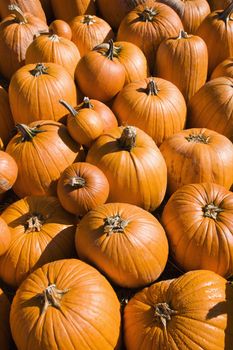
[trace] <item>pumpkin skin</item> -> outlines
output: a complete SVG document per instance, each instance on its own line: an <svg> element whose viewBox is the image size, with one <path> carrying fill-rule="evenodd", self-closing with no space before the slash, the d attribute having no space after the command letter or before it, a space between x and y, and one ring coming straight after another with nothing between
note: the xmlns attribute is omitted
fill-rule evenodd
<svg viewBox="0 0 233 350"><path fill-rule="evenodd" d="M58 103L59 99L65 99L68 103L72 105L77 103L77 93L74 81L66 69L57 64L49 62L51 63L39 64L28 64L18 70L14 75L11 80L9 88L9 100L12 113L15 123L19 123L28 124L35 121L44 120L52 120L59 121L64 115L64 108Z"/></svg>
<svg viewBox="0 0 233 350"><path fill-rule="evenodd" d="M208 0L209 6L210 4L211 11L213 11L219 9L225 9L231 2L231 0Z"/></svg>
<svg viewBox="0 0 233 350"><path fill-rule="evenodd" d="M222 349L230 350L233 339L231 330L233 325L233 318L230 311L233 306L233 287L222 277L213 272L206 270L197 270L188 272L178 278L171 280L166 280L156 283L146 288L134 295L126 306L124 312L124 333L126 348L129 350L138 350L142 349L147 350L154 349L156 344L156 350L195 349L215 350Z"/></svg>
<svg viewBox="0 0 233 350"><path fill-rule="evenodd" d="M11 337L10 326L9 318L10 316L10 309L11 305L8 298L1 288L0 290L0 329L1 349L4 350L11 350L13 349Z"/></svg>
<svg viewBox="0 0 233 350"><path fill-rule="evenodd" d="M73 141L68 132L66 127L58 122L50 121L41 121L32 123L28 127L24 125L18 125L17 127L19 131L12 139L7 146L6 150L15 160L18 166L18 176L13 188L14 192L21 198L27 195L35 195L39 196L46 195L55 195L57 182L64 169L75 161L78 157L80 150L80 145Z"/></svg>
<svg viewBox="0 0 233 350"><path fill-rule="evenodd" d="M187 103L188 103L190 99L205 83L207 79L208 63L208 52L207 47L203 39L195 35L189 35L185 32L182 29L180 33L176 38L169 38L163 41L159 46L156 56L156 61L155 66L156 76L160 77L169 81L176 85L183 94Z"/></svg>
<svg viewBox="0 0 233 350"><path fill-rule="evenodd" d="M148 211L152 211L160 205L164 197L167 183L167 171L165 162L158 148L150 136L136 127L128 126L126 127L118 127L110 130L98 138L91 147L87 154L86 161L99 167L104 173L109 181L110 189L108 202L119 202L133 204L143 208Z"/></svg>
<svg viewBox="0 0 233 350"><path fill-rule="evenodd" d="M70 74L74 80L74 73L78 62L80 58L80 54L78 49L75 44L68 39L60 37L55 34L49 35L42 35L37 36L29 46L26 52L26 58L25 63L30 64L44 62L50 62L58 64L64 67Z"/></svg>
<svg viewBox="0 0 233 350"><path fill-rule="evenodd" d="M233 182L233 144L228 138L212 130L201 128L190 128L173 135L164 141L160 146L160 150L166 162L168 174L168 180L167 189L169 194L171 194L184 185L192 183L213 182L223 186L227 189L229 189Z"/></svg>
<svg viewBox="0 0 233 350"><path fill-rule="evenodd" d="M217 66L213 71L211 75L210 80L221 77L226 76L232 78L233 78L233 58L229 57L229 58L223 61L219 64Z"/></svg>
<svg viewBox="0 0 233 350"><path fill-rule="evenodd" d="M113 41L110 39L108 47L102 47L93 50L88 53L82 57L78 63L75 73L75 79L80 89L84 95L102 102L106 102L111 100L122 88L125 82L125 71L123 66L116 57L114 57L113 45Z"/></svg>
<svg viewBox="0 0 233 350"><path fill-rule="evenodd" d="M12 14L4 18L4 19L0 24L0 72L2 76L9 80L16 71L25 64L25 57L26 51L28 47L33 40L34 35L35 35L40 31L48 31L48 27L46 23L37 17L34 16L30 13L24 13L16 7L16 10L11 10ZM15 6L12 5L14 9Z"/></svg>
<svg viewBox="0 0 233 350"><path fill-rule="evenodd" d="M4 193L10 189L14 184L17 178L18 172L18 167L16 162L12 156L6 152L2 150L0 150L0 194Z"/></svg>
<svg viewBox="0 0 233 350"><path fill-rule="evenodd" d="M10 245L6 253L0 257L0 275L3 281L14 288L18 287L22 282L32 271L48 262L66 258L70 258L75 256L74 243L74 236L75 232L74 217L65 211L61 206L57 197L47 196L28 196L12 204L3 212L1 216L9 226L11 233L11 240Z"/></svg>
<svg viewBox="0 0 233 350"><path fill-rule="evenodd" d="M196 31L201 23L210 12L210 8L208 2L205 0L175 0L177 1L169 0L160 0L158 1L169 6L178 14L181 19L185 31L189 34L195 34Z"/></svg>
<svg viewBox="0 0 233 350"><path fill-rule="evenodd" d="M232 237L233 215L233 193L227 190L222 186L212 183L202 183L200 184L192 184L186 185L177 190L169 199L164 208L162 215L162 223L167 235L169 242L170 252L173 258L183 271L202 269L207 269L213 271L226 278L233 274L233 241Z"/></svg>
<svg viewBox="0 0 233 350"><path fill-rule="evenodd" d="M4 221L2 217L0 217L0 256L4 254L8 249L10 245L11 239L11 233L9 228L5 221Z"/></svg>
<svg viewBox="0 0 233 350"><path fill-rule="evenodd" d="M49 31L53 34L55 34L61 37L71 40L72 38L72 31L68 23L62 20L60 20L56 19L51 22L49 26Z"/></svg>
<svg viewBox="0 0 233 350"><path fill-rule="evenodd" d="M101 18L96 16L87 14L87 15L78 16L74 17L72 21L69 22L72 32L72 40L77 47L81 55L82 56L89 52L96 46L104 42L108 41L114 37L114 34L109 24Z"/></svg>
<svg viewBox="0 0 233 350"><path fill-rule="evenodd" d="M233 55L233 21L231 17L231 14L233 10L233 5L232 3L224 10L218 10L214 11L206 17L197 30L196 35L200 36L206 43L208 51L208 73L210 76L216 66L224 60Z"/></svg>
<svg viewBox="0 0 233 350"><path fill-rule="evenodd" d="M211 129L227 137L233 142L233 107L232 94L233 78L227 77L219 77L208 82L191 98L190 103L188 109L188 123L190 127L202 127L206 128Z"/></svg>
<svg viewBox="0 0 233 350"><path fill-rule="evenodd" d="M57 191L57 195L63 208L69 212L78 216L82 216L92 209L100 205L105 203L108 197L109 191L109 186L107 178L101 170L95 166L91 164L82 162L72 164L64 170L58 182Z"/></svg>
<svg viewBox="0 0 233 350"><path fill-rule="evenodd" d="M56 19L60 19L65 21L69 23L74 17L85 14L91 14L89 15L95 14L96 11L95 4L94 0L68 0L64 3L59 0L51 0L53 11L54 14Z"/></svg>
<svg viewBox="0 0 233 350"><path fill-rule="evenodd" d="M112 108L121 125L134 125L147 133L155 142L158 147L163 141L163 140L184 128L186 119L186 103L181 93L177 87L170 82L163 79L150 77L143 80L133 82L125 86L120 92L114 100Z"/></svg>
<svg viewBox="0 0 233 350"><path fill-rule="evenodd" d="M25 12L29 13L36 17L40 18L42 20L46 23L46 17L43 9L40 0L29 0L31 1L25 0L1 0L0 5L0 15L2 18L7 17L10 13L11 12L7 6L12 5L16 4L23 12Z"/></svg>
<svg viewBox="0 0 233 350"><path fill-rule="evenodd" d="M55 349L80 350L90 349L91 350L110 350L119 349L118 345L120 334L120 304L114 291L109 283L96 269L77 259L68 259L50 263L45 265L34 272L25 280L17 291L11 308L10 319L12 334L18 350L35 347L38 350L51 350ZM43 295L48 295L49 301L51 298L50 292L55 293L50 305L45 304L45 299ZM55 307L56 298L60 306ZM42 301L37 297L38 295L42 296ZM55 330L50 334L51 327ZM93 317L95 321L93 325Z"/></svg>
<svg viewBox="0 0 233 350"><path fill-rule="evenodd" d="M133 43L141 49L146 57L150 71L153 75L154 62L157 49L161 41L169 37L179 35L179 30L183 29L182 23L175 11L166 5L149 0L146 1L146 2L137 6L125 16L120 25L117 34L117 41L127 41Z"/></svg>
<svg viewBox="0 0 233 350"><path fill-rule="evenodd" d="M146 211L136 206L124 203L108 203L97 207L89 212L81 219L76 231L75 242L77 252L79 257L83 260L95 266L114 283L122 287L132 288L136 288L144 286L152 282L158 278L164 269L168 258L168 244L165 232L162 226L154 216Z"/></svg>
<svg viewBox="0 0 233 350"><path fill-rule="evenodd" d="M6 90L0 85L0 126L1 124L0 131L0 137L5 145L7 144L11 137L11 134L14 127L14 123L10 107L8 94Z"/></svg>

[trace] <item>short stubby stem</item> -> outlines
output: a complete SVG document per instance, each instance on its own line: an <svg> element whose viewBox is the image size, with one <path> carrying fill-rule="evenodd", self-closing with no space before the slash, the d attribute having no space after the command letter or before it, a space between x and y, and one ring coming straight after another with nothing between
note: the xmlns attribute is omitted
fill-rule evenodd
<svg viewBox="0 0 233 350"><path fill-rule="evenodd" d="M219 213L223 212L223 208L222 210L219 206L216 205L212 202L206 205L202 208L204 217L213 218L211 219L217 220L218 216Z"/></svg>
<svg viewBox="0 0 233 350"><path fill-rule="evenodd" d="M207 144L209 143L209 136L207 136L203 134L191 134L187 137L185 137L188 142L200 143Z"/></svg>
<svg viewBox="0 0 233 350"><path fill-rule="evenodd" d="M171 309L169 305L165 302L161 303L159 303L155 305L154 310L154 315L155 319L160 321L166 330L167 322L170 321L172 316L177 314L178 312L174 310Z"/></svg>
<svg viewBox="0 0 233 350"><path fill-rule="evenodd" d="M40 75L48 74L47 70L48 68L42 63L38 63L35 68L30 71L31 74L35 77L42 76Z"/></svg>
<svg viewBox="0 0 233 350"><path fill-rule="evenodd" d="M42 297L43 308L42 310L42 314L46 312L49 306L56 307L54 308L60 309L61 307L61 302L63 297L70 289L59 290L56 286L55 284L50 284L43 292L43 294L40 294L41 299Z"/></svg>
<svg viewBox="0 0 233 350"><path fill-rule="evenodd" d="M153 21L155 16L157 15L157 11L155 9L151 8L146 8L144 11L139 14L139 19L144 22L151 22Z"/></svg>
<svg viewBox="0 0 233 350"><path fill-rule="evenodd" d="M132 126L125 126L123 130L121 135L120 138L117 139L119 143L121 148L124 150L130 151L134 146L135 148L136 142L136 128Z"/></svg>
<svg viewBox="0 0 233 350"><path fill-rule="evenodd" d="M25 227L25 232L28 233L33 232L37 232L41 231L41 229L43 225L45 219L44 218L42 214L34 213L32 214L31 214L29 218L26 222Z"/></svg>
<svg viewBox="0 0 233 350"><path fill-rule="evenodd" d="M123 233L124 231L124 230L128 224L128 221L121 218L119 214L115 215L105 218L104 223L104 234L105 232L108 236L114 233Z"/></svg>
<svg viewBox="0 0 233 350"><path fill-rule="evenodd" d="M65 184L75 188L81 188L85 187L86 183L85 179L81 177L77 176L74 176L67 180Z"/></svg>

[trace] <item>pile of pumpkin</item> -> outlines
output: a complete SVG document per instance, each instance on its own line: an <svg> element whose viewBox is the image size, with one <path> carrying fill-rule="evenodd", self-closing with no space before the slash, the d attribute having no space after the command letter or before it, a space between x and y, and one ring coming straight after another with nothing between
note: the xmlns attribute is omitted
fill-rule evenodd
<svg viewBox="0 0 233 350"><path fill-rule="evenodd" d="M0 139L0 277L2 289L0 293L0 350L53 350L58 349L87 350L124 349L129 350L176 349L231 350L233 342L233 198L233 98L233 2L229 0L131 0L126 1L116 0L0 0Z"/></svg>

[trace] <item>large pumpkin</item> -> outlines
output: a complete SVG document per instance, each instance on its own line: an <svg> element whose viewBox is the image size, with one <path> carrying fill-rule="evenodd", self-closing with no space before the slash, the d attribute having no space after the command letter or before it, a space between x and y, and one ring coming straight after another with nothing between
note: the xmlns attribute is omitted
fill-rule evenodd
<svg viewBox="0 0 233 350"><path fill-rule="evenodd" d="M40 18L42 20L46 23L46 17L43 9L40 0L1 0L0 3L0 16L3 18L7 16L11 13L11 5L16 5L24 12L30 13L31 14L36 17Z"/></svg>
<svg viewBox="0 0 233 350"><path fill-rule="evenodd" d="M9 100L12 113L15 123L21 123L28 124L34 121L41 120L60 120L64 115L64 108L59 103L59 99L64 99L73 106L77 103L77 93L74 81L66 69L59 65L51 62L49 63L28 64L18 70L14 75L11 80L9 88Z"/></svg>
<svg viewBox="0 0 233 350"><path fill-rule="evenodd" d="M74 17L81 15L88 14L93 15L91 14L95 14L96 10L95 5L95 0L66 0L65 2L60 0L51 0L52 8L56 19L60 19L65 21L67 22L71 21Z"/></svg>
<svg viewBox="0 0 233 350"><path fill-rule="evenodd" d="M213 11L219 9L224 9L233 1L231 0L208 0L209 6L210 4L211 11Z"/></svg>
<svg viewBox="0 0 233 350"><path fill-rule="evenodd" d="M213 272L205 270L198 270L189 272L178 278L171 280L165 280L154 284L137 293L129 302L126 306L124 312L124 332L125 342L127 350L152 350L150 349L162 350L166 349L173 350L194 349L217 350L222 349L231 350L233 342L232 328L233 326L233 317L231 311L233 307L233 289L231 284L222 277Z"/></svg>
<svg viewBox="0 0 233 350"><path fill-rule="evenodd" d="M68 259L47 264L38 269L27 278L19 288L13 301L10 316L10 322L12 334L18 350L23 350L27 348L39 350L53 350L57 349L76 350L101 350L106 349L110 350L119 349L120 327L120 304L113 289L109 283L97 270L81 261L76 259Z"/></svg>
<svg viewBox="0 0 233 350"><path fill-rule="evenodd" d="M136 206L124 203L109 203L97 207L87 213L81 220L77 228L75 242L78 255L81 259L92 264L101 271L112 281L116 284L122 287L135 288L144 286L156 280L164 270L168 256L168 245L166 235L163 228L156 218L150 213Z"/></svg>
<svg viewBox="0 0 233 350"><path fill-rule="evenodd" d="M1 350L12 350L13 346L11 337L10 324L9 320L10 314L10 309L11 305L9 300L7 296L3 291L4 290L0 289L0 332L1 346Z"/></svg>
<svg viewBox="0 0 233 350"><path fill-rule="evenodd" d="M19 124L17 126L18 132L9 143L7 147L7 151L15 160L18 166L18 176L14 186L14 191L19 197L23 197L27 195L56 195L56 183L64 169L75 161L80 151L80 145L74 142L70 136L65 126L55 121L41 121L39 122L34 122L28 126Z"/></svg>
<svg viewBox="0 0 233 350"><path fill-rule="evenodd" d="M213 71L210 78L211 80L216 78L225 76L228 77L233 78L233 58L231 57L228 58L224 60L216 66L216 67Z"/></svg>
<svg viewBox="0 0 233 350"><path fill-rule="evenodd" d="M115 99L112 108L121 125L133 125L141 129L151 136L152 138L158 146L163 142L163 140L184 128L186 119L186 104L184 98L178 88L170 82L163 79L150 77L143 80L136 81L126 85L120 92Z"/></svg>
<svg viewBox="0 0 233 350"><path fill-rule="evenodd" d="M185 271L200 269L211 270L227 278L233 274L233 240L232 236L233 218L233 193L227 190L222 186L210 182L208 183L192 184L186 185L178 189L169 199L164 208L162 215L162 222L168 237L169 241L170 252L177 264Z"/></svg>
<svg viewBox="0 0 233 350"><path fill-rule="evenodd" d="M201 128L193 128L191 129L187 129L173 135L164 141L160 146L160 150L166 162L168 174L168 193L172 193L185 184L207 182L213 182L222 185L228 189L230 188L233 182L233 144L228 138L212 130Z"/></svg>
<svg viewBox="0 0 233 350"><path fill-rule="evenodd" d="M204 85L207 79L208 63L208 52L207 47L203 39L195 35L190 35L181 30L179 35L176 37L169 38L161 42L157 51L155 66L156 76L168 80L177 86L184 96L188 103L190 99L201 86Z"/></svg>
<svg viewBox="0 0 233 350"><path fill-rule="evenodd" d="M109 181L110 190L108 202L123 202L137 205L147 210L152 211L160 205L164 197L166 191L167 177L167 171L165 162L158 148L151 137L141 130L135 127L129 126L124 127L118 127L110 130L98 138L91 147L87 155L86 161L98 166L104 173Z"/></svg>
<svg viewBox="0 0 233 350"><path fill-rule="evenodd" d="M19 7L15 5L11 5L10 15L4 18L0 25L0 72L2 76L9 80L16 71L25 64L25 57L26 51L28 47L33 40L34 35L38 34L39 31L47 31L48 29L47 23L33 15L29 12L22 12Z"/></svg>
<svg viewBox="0 0 233 350"><path fill-rule="evenodd" d="M2 150L0 150L0 194L1 194L9 190L14 184L17 178L18 172L18 167L16 162L12 156L6 152Z"/></svg>
<svg viewBox="0 0 233 350"><path fill-rule="evenodd" d="M14 123L10 108L9 101L9 99L7 91L0 85L0 137L5 145L6 145L12 136L12 132L14 127Z"/></svg>
<svg viewBox="0 0 233 350"><path fill-rule="evenodd" d="M3 281L14 288L19 286L22 281L35 269L50 261L66 258L70 258L75 256L74 243L74 236L75 232L74 217L64 210L56 197L43 196L39 197L35 196L30 196L17 201L6 208L1 216L9 226L11 233L11 241L6 253L0 257L0 275Z"/></svg>

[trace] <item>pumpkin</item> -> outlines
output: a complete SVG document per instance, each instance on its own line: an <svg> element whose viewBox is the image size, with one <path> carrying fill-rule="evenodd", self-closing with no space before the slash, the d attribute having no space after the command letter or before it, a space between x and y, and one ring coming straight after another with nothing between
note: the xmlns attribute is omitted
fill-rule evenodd
<svg viewBox="0 0 233 350"><path fill-rule="evenodd" d="M186 119L186 104L184 99L178 88L170 82L163 79L150 77L143 80L136 81L126 85L120 92L114 100L112 108L121 125L134 125L149 134L158 146L168 137L184 128Z"/></svg>
<svg viewBox="0 0 233 350"><path fill-rule="evenodd" d="M224 60L216 66L216 67L213 71L211 75L210 80L221 77L225 76L228 77L233 78L233 58L230 57Z"/></svg>
<svg viewBox="0 0 233 350"><path fill-rule="evenodd" d="M9 88L9 100L12 113L15 123L19 123L28 124L35 121L44 120L60 120L64 115L64 109L59 103L59 99L64 99L72 105L77 103L77 93L74 81L66 69L57 64L49 62L49 63L28 64L18 70L14 75L11 80Z"/></svg>
<svg viewBox="0 0 233 350"><path fill-rule="evenodd" d="M192 183L213 182L223 186L229 189L233 182L233 145L231 141L223 135L211 130L203 128L189 128L171 136L162 143L160 147L160 150L166 162L168 175L168 179L167 189L169 194L171 194L184 185Z"/></svg>
<svg viewBox="0 0 233 350"><path fill-rule="evenodd" d="M8 16L11 12L11 5L16 5L24 12L30 13L31 14L36 17L40 18L42 20L46 23L46 17L40 1L41 0L29 0L31 1L25 0L1 0L0 5L0 16L3 18Z"/></svg>
<svg viewBox="0 0 233 350"><path fill-rule="evenodd" d="M156 350L173 349L198 349L212 350L223 349L230 350L233 340L233 338L231 330L233 326L233 319L231 311L233 306L233 289L230 283L227 283L226 279L213 272L206 270L197 270L188 272L181 276L175 279L165 280L155 283L139 292L134 295L126 306L124 312L124 333L126 348L129 350L150 350L156 348Z"/></svg>
<svg viewBox="0 0 233 350"><path fill-rule="evenodd" d="M207 79L208 63L208 52L207 47L203 39L195 35L190 35L181 30L179 35L176 37L169 38L163 41L159 46L156 56L155 70L157 76L170 81L176 85L183 94L188 104L190 99L201 86L204 85Z"/></svg>
<svg viewBox="0 0 233 350"><path fill-rule="evenodd" d="M1 346L1 350L12 350L13 346L11 337L10 324L9 320L10 314L10 309L11 305L9 300L7 296L3 291L4 290L0 289L0 332Z"/></svg>
<svg viewBox="0 0 233 350"><path fill-rule="evenodd" d="M10 230L8 226L2 217L0 217L0 256L4 254L5 254L9 247L11 242L11 234ZM1 300L1 295L0 298Z"/></svg>
<svg viewBox="0 0 233 350"><path fill-rule="evenodd" d="M8 80L10 80L13 74L21 67L25 64L25 57L26 51L28 47L33 40L34 35L41 31L47 31L48 27L46 23L37 17L28 12L22 12L20 8L15 5L10 5L10 15L4 18L4 19L0 24L0 72L2 76Z"/></svg>
<svg viewBox="0 0 233 350"><path fill-rule="evenodd" d="M74 142L70 136L65 126L55 121L40 121L32 123L27 126L23 124L17 124L18 133L11 140L7 146L6 150L15 160L18 166L18 176L13 188L14 192L21 198L27 195L55 195L57 181L64 169L76 160L80 151L80 145Z"/></svg>
<svg viewBox="0 0 233 350"><path fill-rule="evenodd" d="M87 147L89 147L93 141L101 135L103 131L103 125L102 120L94 110L89 108L74 108L65 101L63 100L58 101L70 112L67 118L67 128L69 133L74 140L78 143Z"/></svg>
<svg viewBox="0 0 233 350"><path fill-rule="evenodd" d="M110 108L105 104L100 101L92 99L87 98L89 97L84 97L83 102L76 107L78 112L79 109L86 108L92 109L96 112L97 112L102 121L103 127L103 132L104 132L110 129L118 126L118 122L114 114Z"/></svg>
<svg viewBox="0 0 233 350"><path fill-rule="evenodd" d="M188 110L188 123L190 127L202 127L206 128L211 129L227 137L233 142L233 107L232 94L233 78L227 77L219 77L208 82L191 98Z"/></svg>
<svg viewBox="0 0 233 350"><path fill-rule="evenodd" d="M149 211L155 210L161 203L165 194L167 182L167 171L164 159L152 138L143 131L138 128L130 126L113 128L99 137L92 145L87 154L86 161L99 167L104 173L109 181L110 189L108 202L119 202L133 204L143 208Z"/></svg>
<svg viewBox="0 0 233 350"><path fill-rule="evenodd" d="M91 51L94 47L103 42L107 42L115 36L109 24L101 18L93 15L86 14L86 15L77 16L72 19L69 23L72 31L72 40L78 48L81 55L82 56Z"/></svg>
<svg viewBox="0 0 233 350"><path fill-rule="evenodd" d="M5 145L7 144L11 137L14 126L14 123L9 103L9 99L7 91L0 85L0 126L1 124L0 131L0 137Z"/></svg>
<svg viewBox="0 0 233 350"><path fill-rule="evenodd" d="M60 19L65 21L69 23L74 17L85 14L91 14L89 15L95 14L96 10L95 5L95 0L68 0L64 3L59 0L51 0L52 8L56 19Z"/></svg>
<svg viewBox="0 0 233 350"><path fill-rule="evenodd" d="M67 259L47 264L33 272L22 284L18 290L12 304L10 315L10 321L12 334L17 347L20 350L33 347L39 350L67 349L72 350L83 350L88 348L90 350L119 349L120 327L121 316L120 315L120 304L114 291L109 283L97 270L85 263L77 259ZM54 331L51 333L51 326ZM40 334L39 338L36 334Z"/></svg>
<svg viewBox="0 0 233 350"><path fill-rule="evenodd" d="M32 271L48 262L66 258L70 258L75 256L74 243L75 228L74 217L65 211L61 206L57 197L47 196L29 196L15 202L6 208L1 216L5 221L9 227L11 232L11 241L8 249L6 253L0 257L0 275L3 281L14 288L18 287L22 282Z"/></svg>
<svg viewBox="0 0 233 350"><path fill-rule="evenodd" d="M72 31L68 23L62 20L56 19L52 21L49 26L49 29L52 34L55 34L61 37L71 40L72 36Z"/></svg>
<svg viewBox="0 0 233 350"><path fill-rule="evenodd" d="M74 73L78 62L80 58L80 54L75 44L68 39L60 37L55 34L47 35L41 35L37 36L34 40L29 46L26 52L26 58L25 63L30 64L44 62L50 62L58 64L64 67L70 74L74 79Z"/></svg>
<svg viewBox="0 0 233 350"><path fill-rule="evenodd" d="M228 7L224 10L218 10L214 11L206 17L197 30L196 34L202 38L206 43L208 51L208 74L210 75L218 64L229 57L233 55L233 22L231 16L233 9L233 3L230 3Z"/></svg>
<svg viewBox="0 0 233 350"><path fill-rule="evenodd" d="M146 57L150 71L153 75L154 62L157 49L161 41L169 37L178 35L180 29L184 29L182 23L179 17L173 9L166 5L149 0L144 3L139 5L127 14L121 22L117 34L117 41L128 41L138 46L142 50Z"/></svg>
<svg viewBox="0 0 233 350"><path fill-rule="evenodd" d="M106 177L102 171L97 167L91 164L82 162L73 163L64 170L59 179L57 187L57 195L63 208L69 212L78 216L82 216L92 209L100 205L105 203L108 197L109 191L109 186L108 181Z"/></svg>
<svg viewBox="0 0 233 350"><path fill-rule="evenodd" d="M75 73L75 79L80 89L84 95L94 99L100 100L102 102L106 102L112 99L122 88L125 82L125 71L123 65L119 61L117 57L114 57L114 48L113 41L110 39L108 47L102 47L94 49L82 57L78 63Z"/></svg>
<svg viewBox="0 0 233 350"><path fill-rule="evenodd" d="M227 7L232 1L233 0L208 0L209 6L210 4L211 11L213 11L219 9L223 9Z"/></svg>
<svg viewBox="0 0 233 350"><path fill-rule="evenodd" d="M233 193L227 190L222 186L208 182L209 183L191 184L185 185L177 190L169 199L164 208L162 215L162 222L169 241L170 252L175 261L181 269L185 271L201 269L211 270L227 278L233 274L233 243L232 236L233 214Z"/></svg>
<svg viewBox="0 0 233 350"><path fill-rule="evenodd" d="M18 173L18 168L16 163L14 159L11 155L6 152L2 150L0 150L0 194L1 194L9 190L14 184L16 180Z"/></svg>
<svg viewBox="0 0 233 350"><path fill-rule="evenodd" d="M99 206L91 210L81 219L76 231L75 242L77 252L79 257L83 260L93 265L104 274L113 282L121 287L134 288L142 287L156 280L164 270L168 256L168 244L165 232L162 226L154 216L143 209L131 204L121 203L108 203Z"/></svg>
<svg viewBox="0 0 233 350"><path fill-rule="evenodd" d="M210 12L210 8L208 2L205 0L175 0L177 1L169 0L160 0L158 1L169 6L178 14L181 19L182 23L184 27L184 30L190 34L195 34L195 33L199 26L205 18Z"/></svg>

